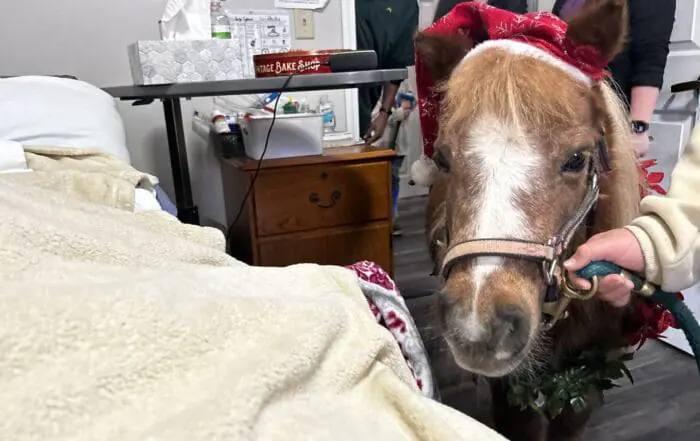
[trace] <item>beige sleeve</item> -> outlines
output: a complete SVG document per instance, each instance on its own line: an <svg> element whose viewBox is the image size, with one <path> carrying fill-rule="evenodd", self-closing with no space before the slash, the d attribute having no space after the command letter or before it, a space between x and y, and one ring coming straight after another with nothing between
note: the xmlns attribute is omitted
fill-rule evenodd
<svg viewBox="0 0 700 441"><path fill-rule="evenodd" d="M697 125L686 148L672 173L670 186L667 197L651 196L644 198L641 204L642 216L634 220L628 228L640 242L645 258L647 280L660 285L666 291L679 291L700 282L700 236L698 230L700 226L700 125Z"/></svg>

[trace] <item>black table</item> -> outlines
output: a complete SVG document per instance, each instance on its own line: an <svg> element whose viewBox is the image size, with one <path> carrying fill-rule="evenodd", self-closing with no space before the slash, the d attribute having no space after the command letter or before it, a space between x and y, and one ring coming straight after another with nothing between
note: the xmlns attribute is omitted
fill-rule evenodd
<svg viewBox="0 0 700 441"><path fill-rule="evenodd" d="M183 223L199 224L198 209L193 199L186 149L186 143L180 99L184 98L252 94L279 91L287 80L287 76L279 77L209 82L196 82L165 85L107 87L102 90L123 101L134 101L133 105L143 105L150 104L155 100L162 100L163 106L178 216ZM323 74L301 75L293 77L285 88L283 92L342 89L376 85L407 78L407 69L391 69Z"/></svg>

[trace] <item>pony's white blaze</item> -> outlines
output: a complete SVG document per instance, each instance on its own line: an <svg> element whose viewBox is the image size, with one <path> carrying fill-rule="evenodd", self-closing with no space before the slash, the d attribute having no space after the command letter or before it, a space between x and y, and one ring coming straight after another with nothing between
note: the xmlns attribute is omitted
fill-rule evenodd
<svg viewBox="0 0 700 441"><path fill-rule="evenodd" d="M526 136L516 127L493 118L483 118L473 125L469 134L469 144L465 159L475 164L475 168L478 172L477 180L481 183L481 190L475 201L477 208L475 215L476 230L473 234L474 239L509 238L528 240L532 236L527 219L517 203L518 195L529 194L543 161L536 149L529 144ZM477 257L471 269L475 286L472 301L471 313L466 322L464 331L470 340L479 341L484 329L477 314L477 305L484 283L495 270L504 263L501 257Z"/></svg>

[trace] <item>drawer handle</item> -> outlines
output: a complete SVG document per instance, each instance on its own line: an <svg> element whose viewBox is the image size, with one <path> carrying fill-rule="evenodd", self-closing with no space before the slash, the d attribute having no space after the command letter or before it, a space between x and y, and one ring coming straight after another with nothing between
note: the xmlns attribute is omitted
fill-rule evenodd
<svg viewBox="0 0 700 441"><path fill-rule="evenodd" d="M320 201L320 196L316 193L311 193L309 196L309 201L314 204L320 208L328 208L333 207L336 203L341 197L341 192L337 190L334 190L331 195L331 201L325 204Z"/></svg>

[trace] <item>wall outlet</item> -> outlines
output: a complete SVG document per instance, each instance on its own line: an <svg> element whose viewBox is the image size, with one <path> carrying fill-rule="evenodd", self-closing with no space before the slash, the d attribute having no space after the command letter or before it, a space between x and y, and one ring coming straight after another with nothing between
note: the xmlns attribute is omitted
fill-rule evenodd
<svg viewBox="0 0 700 441"><path fill-rule="evenodd" d="M295 39L314 39L315 37L314 15L313 10L299 9L294 9L294 17Z"/></svg>

